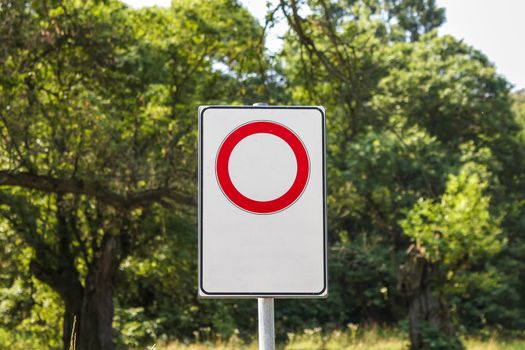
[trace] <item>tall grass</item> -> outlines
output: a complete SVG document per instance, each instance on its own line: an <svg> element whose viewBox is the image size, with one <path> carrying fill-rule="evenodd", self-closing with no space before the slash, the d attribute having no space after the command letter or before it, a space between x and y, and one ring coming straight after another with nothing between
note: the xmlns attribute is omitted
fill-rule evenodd
<svg viewBox="0 0 525 350"><path fill-rule="evenodd" d="M75 314L74 316L72 330L70 338L69 350L76 350L77 331L76 330L77 318Z"/></svg>
<svg viewBox="0 0 525 350"><path fill-rule="evenodd" d="M407 350L409 345L408 340L408 335L398 330L393 329L375 328L360 329L355 325L351 325L345 330L337 330L325 335L320 328L308 329L300 333L289 333L287 344L278 344L276 349L283 350ZM258 350L257 341L245 344L235 336L227 341L208 342L192 344L184 344L176 341L156 344L155 350ZM525 350L525 339L507 339L494 335L487 339L472 337L464 337L464 342L467 350Z"/></svg>
<svg viewBox="0 0 525 350"><path fill-rule="evenodd" d="M283 350L305 350L312 349L335 350L361 350L365 349L384 350L406 350L408 344L403 334L399 332L390 329L374 328L361 329L356 325L350 324L346 330L338 330L328 334L323 334L321 328L307 329L300 333L288 333L286 344L278 344L276 349ZM246 345L235 336L227 341L207 342L195 344L185 344L178 342L161 343L157 345L156 350L258 350L257 340Z"/></svg>
<svg viewBox="0 0 525 350"><path fill-rule="evenodd" d="M473 338L466 338L465 343L467 350L525 350L525 340L521 339L498 339L497 337L493 337L488 339L484 340Z"/></svg>

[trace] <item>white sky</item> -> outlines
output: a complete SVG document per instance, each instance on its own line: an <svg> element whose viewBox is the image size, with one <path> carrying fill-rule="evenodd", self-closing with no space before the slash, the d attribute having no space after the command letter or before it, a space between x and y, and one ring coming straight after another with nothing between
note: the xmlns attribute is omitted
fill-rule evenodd
<svg viewBox="0 0 525 350"><path fill-rule="evenodd" d="M438 30L442 34L450 34L464 41L485 53L496 65L498 72L504 76L518 89L525 89L525 0L437 0L438 5L446 9L447 22ZM263 21L266 11L266 0L241 0L256 17ZM269 50L276 52L281 44L277 37L285 31L285 24L282 23L272 30L268 43ZM134 7L158 5L159 6L169 6L172 0L124 0L124 2Z"/></svg>
<svg viewBox="0 0 525 350"><path fill-rule="evenodd" d="M525 89L525 0L437 0L438 5L446 8L447 23L440 28L440 33L453 35L485 53L496 65L498 72L507 78L518 89Z"/></svg>

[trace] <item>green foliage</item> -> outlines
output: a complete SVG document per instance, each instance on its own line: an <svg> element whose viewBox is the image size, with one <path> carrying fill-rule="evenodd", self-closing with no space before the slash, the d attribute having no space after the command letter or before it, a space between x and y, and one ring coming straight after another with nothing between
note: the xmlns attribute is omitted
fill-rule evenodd
<svg viewBox="0 0 525 350"><path fill-rule="evenodd" d="M438 36L436 29L446 18L434 0L283 1L271 18L284 17L289 26L281 52L272 56L264 49L265 31L248 11L235 0L175 0L170 8L130 9L117 0L101 1L54 0L50 1L7 0L0 3L0 239L0 348L60 348L61 319L70 290L51 290L42 272L68 271L83 288L94 263L100 258L105 237L118 237L122 248L112 285L115 304L114 330L120 347L140 347L171 338L228 344L228 339L251 341L256 328L256 303L252 300L199 300L196 296L196 180L197 106L204 104L249 104L263 100L273 104L321 104L327 107L330 298L326 300L278 300L277 305L278 339L291 341L287 332L323 328L312 336L321 342L326 331L345 329L349 323L397 323L407 317L406 301L398 288L399 266L406 261L406 248L414 241L427 260L442 270L446 279L437 287L444 290L462 331L491 327L513 330L525 329L525 263L525 162L525 116L523 92L510 93L510 85L481 52L450 36ZM434 349L454 347L432 328L422 329L427 342Z"/></svg>
<svg viewBox="0 0 525 350"><path fill-rule="evenodd" d="M437 264L451 276L463 267L495 254L501 250L502 242L497 238L500 233L499 224L490 214L490 198L482 193L488 188L488 175L485 168L473 163L466 163L458 175L449 175L446 188L440 202L436 203L431 200L420 199L401 224L405 234L416 242L418 249L431 264Z"/></svg>
<svg viewBox="0 0 525 350"><path fill-rule="evenodd" d="M422 33L426 33L442 25L445 21L445 10L436 6L436 0L406 0L397 2L393 0L392 12L399 21L399 26L409 33L411 41L417 41Z"/></svg>
<svg viewBox="0 0 525 350"><path fill-rule="evenodd" d="M425 349L432 350L461 350L466 349L459 340L455 339L451 339L444 335L441 330L437 329L428 323L424 323L419 325L422 335L425 346Z"/></svg>
<svg viewBox="0 0 525 350"><path fill-rule="evenodd" d="M515 93L514 93L512 97L513 101L512 107L516 120L519 124L521 129L520 135L521 141L525 141L525 90L521 90Z"/></svg>

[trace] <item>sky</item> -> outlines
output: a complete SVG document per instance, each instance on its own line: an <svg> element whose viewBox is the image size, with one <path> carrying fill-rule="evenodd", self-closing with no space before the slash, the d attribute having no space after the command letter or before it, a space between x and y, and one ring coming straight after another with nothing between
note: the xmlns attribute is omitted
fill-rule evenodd
<svg viewBox="0 0 525 350"><path fill-rule="evenodd" d="M462 39L467 43L482 51L496 66L498 73L504 76L518 89L525 89L525 0L437 0L438 5L446 9L447 22L438 30L442 34L450 34L457 38Z"/></svg>
<svg viewBox="0 0 525 350"><path fill-rule="evenodd" d="M525 0L436 0L438 5L446 9L447 22L439 30L439 34L450 34L457 38L462 40L480 50L496 65L497 71L513 84L515 90L525 89ZM266 12L266 0L240 0L261 22ZM285 23L283 22L275 27L270 34L267 45L270 50L274 52L278 50L281 44L278 38L286 29ZM150 6L155 5L168 7L172 0L124 0L124 2L134 7Z"/></svg>

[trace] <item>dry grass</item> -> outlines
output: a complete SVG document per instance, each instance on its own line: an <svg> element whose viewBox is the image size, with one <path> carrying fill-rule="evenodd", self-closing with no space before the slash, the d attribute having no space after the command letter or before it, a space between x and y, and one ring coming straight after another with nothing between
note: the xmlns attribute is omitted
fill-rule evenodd
<svg viewBox="0 0 525 350"><path fill-rule="evenodd" d="M373 328L364 330L359 330L357 326L349 325L348 329L344 331L335 331L328 335L323 335L320 328L306 330L300 334L289 334L287 344L278 346L278 350L404 350L408 349L408 342L405 335L397 331ZM164 344L159 344L146 350L258 350L257 342L245 344L235 337L228 341L224 342L189 344L184 344L177 342L172 342ZM464 341L467 350L525 350L525 340L512 340L498 339L495 335L492 338L484 340L476 338L465 338Z"/></svg>
<svg viewBox="0 0 525 350"><path fill-rule="evenodd" d="M487 340L473 339L466 339L465 343L467 350L525 350L525 340L499 340L494 337Z"/></svg>
<svg viewBox="0 0 525 350"><path fill-rule="evenodd" d="M343 331L335 331L328 335L323 335L320 328L309 330L305 330L303 334L288 334L289 341L283 349L288 350L321 349L332 350L342 350L340 349L355 350L371 349L378 350L403 350L407 348L408 343L404 341L402 335L396 334L390 330L379 330L374 328L363 330L359 330L357 325L350 324L347 330Z"/></svg>
<svg viewBox="0 0 525 350"><path fill-rule="evenodd" d="M172 342L161 344L154 346L146 348L146 350L213 350L257 350L259 345L255 342L249 344L245 344L239 340L234 338L226 342L220 342L209 343L211 342L192 344L184 344L177 342Z"/></svg>
<svg viewBox="0 0 525 350"><path fill-rule="evenodd" d="M276 347L281 350L303 350L312 349L335 350L361 350L365 349L384 350L405 350L407 347L407 343L400 334L394 335L393 331L378 330L374 328L362 331L358 331L358 327L350 324L347 331L335 331L328 335L323 335L320 328L308 329L300 334L288 334L288 342L285 344ZM178 342L157 345L153 350L257 350L258 346L257 342L245 344L235 337L226 342L205 343L197 344L182 344Z"/></svg>

